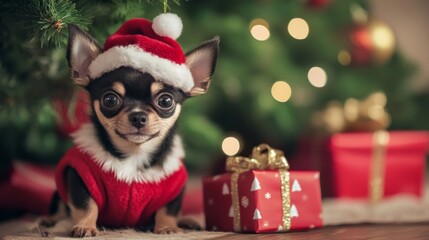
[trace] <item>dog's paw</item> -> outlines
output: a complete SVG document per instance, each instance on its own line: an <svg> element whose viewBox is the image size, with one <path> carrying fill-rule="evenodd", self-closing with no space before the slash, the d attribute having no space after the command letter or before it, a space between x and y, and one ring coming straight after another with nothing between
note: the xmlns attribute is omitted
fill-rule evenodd
<svg viewBox="0 0 429 240"><path fill-rule="evenodd" d="M52 227L56 225L57 221L51 218L47 217L48 218L42 218L38 221L38 225L41 227L45 227L48 228Z"/></svg>
<svg viewBox="0 0 429 240"><path fill-rule="evenodd" d="M96 227L91 227L78 225L73 227L70 235L75 238L92 237L96 236L98 235L98 231Z"/></svg>
<svg viewBox="0 0 429 240"><path fill-rule="evenodd" d="M164 227L159 227L155 228L154 233L159 234L167 234L182 233L184 232L183 229L176 226L162 226Z"/></svg>
<svg viewBox="0 0 429 240"><path fill-rule="evenodd" d="M42 237L50 237L49 234L49 232L47 228L39 223L34 227L30 229L32 230L30 230L32 233L36 233L40 235Z"/></svg>
<svg viewBox="0 0 429 240"><path fill-rule="evenodd" d="M183 229L192 230L202 230L201 226L198 223L198 222L193 219L189 218L184 218L186 219L180 219L178 222L178 226Z"/></svg>

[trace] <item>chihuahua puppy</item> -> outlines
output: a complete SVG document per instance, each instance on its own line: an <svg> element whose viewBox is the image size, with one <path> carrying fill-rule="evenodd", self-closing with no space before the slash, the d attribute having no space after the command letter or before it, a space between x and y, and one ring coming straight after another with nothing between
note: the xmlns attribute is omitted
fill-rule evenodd
<svg viewBox="0 0 429 240"><path fill-rule="evenodd" d="M58 164L56 178L59 195L69 208L74 224L70 234L74 237L89 237L98 235L97 225L109 227L140 227L152 225L155 233L172 233L181 232L176 220L180 209L187 174L182 162L184 154L180 139L176 133L176 124L184 101L191 97L205 93L208 89L215 68L219 43L218 37L203 43L185 55L175 40L180 34L181 28L180 18L173 14L163 14L154 19L153 23L145 19L133 19L128 21L114 34L107 39L103 50L90 35L74 25L69 25L69 38L67 56L72 73L73 82L85 88L90 95L92 112L92 121L73 134L75 146L69 150Z"/></svg>

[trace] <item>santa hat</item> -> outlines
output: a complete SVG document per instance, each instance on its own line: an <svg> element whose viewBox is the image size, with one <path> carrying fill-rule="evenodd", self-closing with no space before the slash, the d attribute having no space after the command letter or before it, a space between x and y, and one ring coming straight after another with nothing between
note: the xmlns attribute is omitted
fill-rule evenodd
<svg viewBox="0 0 429 240"><path fill-rule="evenodd" d="M165 13L156 17L153 21L153 23L146 19L138 18L132 19L126 22L112 35L108 37L104 45L104 52L96 57L89 67L89 74L92 79L100 77L105 73L112 71L123 66L130 67L142 72L148 72L157 80L180 89L187 93L194 85L192 75L189 69L186 65L186 61L184 53L181 47L176 40L180 36L183 26L181 20L177 15L170 13Z"/></svg>

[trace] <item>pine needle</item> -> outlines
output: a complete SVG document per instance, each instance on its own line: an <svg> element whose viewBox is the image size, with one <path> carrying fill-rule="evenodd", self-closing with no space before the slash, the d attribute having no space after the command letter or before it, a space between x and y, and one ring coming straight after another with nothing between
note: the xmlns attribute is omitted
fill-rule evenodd
<svg viewBox="0 0 429 240"><path fill-rule="evenodd" d="M6 1L4 6L6 9L10 20L16 23L22 23L22 25L28 33L32 35L31 37L37 39L40 43L42 47L48 45L61 46L65 44L67 37L67 25L73 23L85 27L91 23L91 19L86 16L82 16L76 8L76 4L68 0L24 0L20 1Z"/></svg>

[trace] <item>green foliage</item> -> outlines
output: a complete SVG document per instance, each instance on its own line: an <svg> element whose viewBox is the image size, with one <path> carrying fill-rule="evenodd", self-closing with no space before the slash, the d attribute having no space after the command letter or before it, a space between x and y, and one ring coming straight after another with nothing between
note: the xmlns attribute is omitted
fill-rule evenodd
<svg viewBox="0 0 429 240"><path fill-rule="evenodd" d="M337 54L348 47L347 32L353 25L350 9L351 4L358 4L364 8L368 8L366 1L359 0L349 1L334 1L324 9L313 9L301 1L253 1L246 4L235 1L220 1L197 1L184 8L185 26L181 41L187 44L217 35L221 36L221 52L212 87L204 98L209 98L205 112L225 133L234 132L242 137L243 153L248 153L254 145L264 142L268 143L292 153L297 139L308 131L311 117L314 112L321 109L328 101L335 100L343 101L350 97L363 98L372 93L380 90L386 92L388 99L388 108L393 120L392 129L413 129L416 121L421 122L427 121L422 117L423 104L412 100L413 93L407 87L407 82L414 68L398 52L384 65L343 66L338 63ZM309 23L310 35L304 40L293 39L287 32L287 24L294 17L303 18ZM292 87L292 97L287 103L275 102L270 93L273 83L280 80L286 81ZM269 23L270 37L267 41L257 41L251 35L249 29L250 21L261 17ZM322 88L312 87L307 78L308 70L314 66L322 67L328 74L328 84Z"/></svg>
<svg viewBox="0 0 429 240"><path fill-rule="evenodd" d="M57 46L65 44L67 37L67 25L71 23L84 26L88 25L90 22L90 18L86 18L81 15L76 7L76 4L69 0L29 0L15 1L11 0L3 2L2 10L2 14L5 13L5 16L9 21L18 23L24 27L20 29L25 31L38 41L40 41L41 45L52 44Z"/></svg>
<svg viewBox="0 0 429 240"><path fill-rule="evenodd" d="M162 3L163 7L163 12L165 13L170 10L171 10L171 6L169 5L168 0L149 0L148 2L152 3L153 5L153 2L157 1ZM175 4L179 6L180 6L180 1L178 0L172 0L174 4Z"/></svg>

